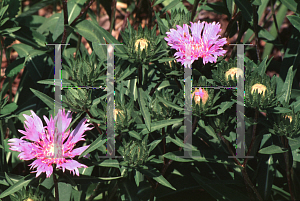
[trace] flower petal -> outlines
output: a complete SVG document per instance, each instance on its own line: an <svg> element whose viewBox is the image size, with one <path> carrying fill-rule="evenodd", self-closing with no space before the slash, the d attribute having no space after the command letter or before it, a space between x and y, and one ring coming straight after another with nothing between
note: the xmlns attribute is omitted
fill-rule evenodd
<svg viewBox="0 0 300 201"><path fill-rule="evenodd" d="M57 168L62 168L64 173L65 169L69 170L73 172L73 174L74 176L76 171L76 175L79 176L79 173L78 168L87 167L87 166L78 162L74 160L66 160L66 162L61 164L57 164Z"/></svg>

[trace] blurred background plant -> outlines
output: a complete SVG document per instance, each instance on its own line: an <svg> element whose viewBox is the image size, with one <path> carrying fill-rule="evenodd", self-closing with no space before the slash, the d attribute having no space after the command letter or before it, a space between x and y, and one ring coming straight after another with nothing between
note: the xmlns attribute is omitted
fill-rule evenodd
<svg viewBox="0 0 300 201"><path fill-rule="evenodd" d="M0 82L0 199L5 200L155 200L183 200L189 195L189 200L300 200L300 148L299 126L300 122L300 80L299 57L300 5L296 0L117 0L102 1L98 0L36 0L30 1L0 0L1 73ZM67 172L57 171L59 192L59 198L55 198L53 176L46 178L45 173L36 178L30 172L27 162L19 160L18 153L8 149L7 140L22 137L17 129L24 129L24 114L30 115L30 110L34 110L39 117L54 115L54 48L53 43L69 44L62 47L62 95L63 107L74 112L69 129L73 130L83 117L94 124L94 129L86 132L86 143L91 146L81 154L78 160L89 167L80 169L80 177L75 177ZM235 74L242 74L236 68L236 46L225 45L226 57L219 57L217 63L203 65L201 59L192 63L193 85L198 91L193 91L193 133L192 158L182 158L185 143L184 132L184 69L173 57L175 51L169 48L164 38L169 30L198 20L210 22L215 21L221 24L221 36L226 37L229 44L253 44L245 46L245 133L246 155L255 158L227 158L236 154L236 107L236 103ZM107 50L105 44L114 43L115 79L115 148L117 158L99 158L107 155L106 119L107 93L106 88ZM227 86L233 89L209 89L204 86ZM204 96L199 97L200 87Z"/></svg>

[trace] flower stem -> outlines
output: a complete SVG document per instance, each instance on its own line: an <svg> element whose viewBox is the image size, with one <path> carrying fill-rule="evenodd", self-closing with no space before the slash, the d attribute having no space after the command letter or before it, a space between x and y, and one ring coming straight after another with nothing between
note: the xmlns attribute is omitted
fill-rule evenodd
<svg viewBox="0 0 300 201"><path fill-rule="evenodd" d="M254 143L256 134L257 126L259 112L258 108L255 108L255 111L254 122L252 136L251 142L247 152L246 156L249 156ZM249 158L245 158L244 162L243 163L243 167L247 167L246 166L248 159Z"/></svg>
<svg viewBox="0 0 300 201"><path fill-rule="evenodd" d="M58 186L58 181L55 174L56 170L55 165L53 165L53 179L55 190L55 201L59 201L59 197Z"/></svg>
<svg viewBox="0 0 300 201"><path fill-rule="evenodd" d="M194 3L193 9L192 10L191 21L194 21L195 16L199 2L201 1L199 0L195 0Z"/></svg>
<svg viewBox="0 0 300 201"><path fill-rule="evenodd" d="M291 199L292 201L296 201L292 188L291 179L291 172L289 166L289 151L287 152L282 153L284 154L284 158L286 166L286 169L287 181L290 193ZM286 137L282 136L281 139L285 148L288 148L288 141Z"/></svg>
<svg viewBox="0 0 300 201"><path fill-rule="evenodd" d="M141 64L138 68L139 78L139 85L142 86L142 66Z"/></svg>
<svg viewBox="0 0 300 201"><path fill-rule="evenodd" d="M71 24L70 26L73 26L82 15L87 12L88 8L92 5L95 0L91 0L81 11L80 13L74 20Z"/></svg>
<svg viewBox="0 0 300 201"><path fill-rule="evenodd" d="M64 30L62 38L62 40L61 44L65 44L67 37L67 31L66 27L68 24L68 13L67 4L67 0L63 0L63 4L64 18Z"/></svg>
<svg viewBox="0 0 300 201"><path fill-rule="evenodd" d="M257 6L254 5L252 6L253 10L253 21L255 36L256 50L258 61L260 61L261 63L260 53L258 45L259 45L258 42L258 26L257 28L258 22L258 17L257 10Z"/></svg>
<svg viewBox="0 0 300 201"><path fill-rule="evenodd" d="M112 13L111 14L110 29L110 33L112 33L112 30L116 27L114 26L115 24L115 19L116 5L117 1L115 0L113 0L112 3L111 7Z"/></svg>
<svg viewBox="0 0 300 201"><path fill-rule="evenodd" d="M149 96L152 96L157 88L159 87L162 82L162 81L158 83L157 83L155 87L153 88L149 94Z"/></svg>

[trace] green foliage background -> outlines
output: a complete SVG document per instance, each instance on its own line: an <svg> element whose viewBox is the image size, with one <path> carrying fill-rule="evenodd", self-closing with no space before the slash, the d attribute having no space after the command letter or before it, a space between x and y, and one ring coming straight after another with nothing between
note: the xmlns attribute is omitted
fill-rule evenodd
<svg viewBox="0 0 300 201"><path fill-rule="evenodd" d="M23 136L16 130L24 128L24 114L30 115L30 110L35 111L39 117L53 115L54 111L54 47L49 44L64 42L71 45L62 47L62 78L63 86L74 87L79 86L106 87L107 53L105 43L124 44L115 46L115 109L119 111L116 117L115 131L116 137L116 155L124 158L106 159L98 158L106 155L106 92L104 88L96 89L66 88L62 90L63 100L63 107L74 112L70 130L74 129L83 117L94 123L95 129L86 132L86 144L91 146L77 159L89 167L80 169L80 177L58 171L59 200L184 200L300 200L300 95L300 58L299 54L300 40L300 4L293 0L225 0L212 3L196 0L187 0L193 6L191 11L186 8L181 0L151 0L147 1L137 0L122 1L128 5L126 11L135 24L140 24L139 17L134 18L133 13L139 14L140 5L147 5L151 14L155 6L161 6L161 10L151 15L151 26L135 30L128 20L125 31L121 34L122 40L118 41L111 35L112 23L109 32L98 25L97 16L89 9L83 9L91 2L83 0L71 0L67 2L68 20L66 24L63 13L54 13L49 19L34 14L44 6L62 4L56 0L36 0L23 9L19 0L2 0L0 14L1 59L3 49L8 59L13 49L18 53L18 58L7 66L5 73L5 80L0 93L0 191L2 200L54 200L54 189L53 176L46 178L44 173L37 178L28 169L28 161L19 161L17 153L8 149L7 141L11 138L19 138ZM185 143L184 134L184 67L174 61L174 53L163 39L171 28L194 21L201 9L227 15L230 20L224 36L231 37L238 32L236 43L248 43L258 38L267 42L261 55L256 56L256 46L247 46L245 50L248 56L245 60L245 103L246 148L245 153L254 159L228 158L235 155L236 139L236 91L227 89L208 90L209 99L207 104L196 105L193 100L193 158L182 158ZM226 81L225 72L236 65L236 48L228 61L220 57L217 63L203 66L201 61L193 63L193 86L235 86L237 79ZM280 76L271 78L265 75L267 67L273 64L269 56L275 46L284 56L280 66ZM286 17L293 27L291 36L286 45L278 36L280 27ZM272 7L273 23L269 31L257 23L268 6ZM97 0L98 12L100 3L105 9L113 23L116 0L101 1ZM13 102L11 94L12 83L21 69L25 69ZM268 87L264 97L258 93L251 94L251 86L256 83L261 83ZM148 47L142 50L135 51L135 41L142 38L149 40ZM86 39L94 52L90 56L81 41L82 36ZM20 40L21 44L15 44L8 48L16 40ZM87 12L92 20L84 19ZM293 11L293 15L286 16L289 10ZM294 121L290 122L286 115L291 116ZM156 36L156 26L160 34ZM10 95L4 98L8 90ZM81 10L84 14L80 17Z"/></svg>

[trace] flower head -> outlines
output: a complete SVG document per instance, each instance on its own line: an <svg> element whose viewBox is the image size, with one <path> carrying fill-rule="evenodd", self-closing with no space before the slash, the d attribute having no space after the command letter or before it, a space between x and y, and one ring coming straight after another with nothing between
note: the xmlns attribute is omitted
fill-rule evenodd
<svg viewBox="0 0 300 201"><path fill-rule="evenodd" d="M166 32L167 36L165 39L170 47L177 50L175 54L177 61L182 63L186 67L190 67L191 64L200 57L203 59L203 64L209 63L215 63L218 56L223 56L227 51L222 49L222 46L227 43L226 38L219 39L220 35L216 35L221 31L220 24L215 22L211 23L203 22L198 21L198 23L191 23L191 27L184 23L182 28L177 24L177 30L171 28L170 32ZM189 30L191 30L191 36Z"/></svg>
<svg viewBox="0 0 300 201"><path fill-rule="evenodd" d="M286 120L288 118L290 122L291 123L293 119L292 116L288 115L286 115L285 118Z"/></svg>
<svg viewBox="0 0 300 201"><path fill-rule="evenodd" d="M267 89L268 88L264 85L260 84L256 83L258 84L254 84L251 88L251 94L255 93L253 92L257 90L260 95L262 92L263 96L264 94Z"/></svg>
<svg viewBox="0 0 300 201"><path fill-rule="evenodd" d="M138 47L140 44L140 49L141 51L146 48L148 47L148 45L149 41L147 39L141 38L137 40L136 39L135 46L135 50L138 51Z"/></svg>
<svg viewBox="0 0 300 201"><path fill-rule="evenodd" d="M85 146L79 148L73 149L77 142L80 141L85 140L83 135L85 131L93 129L92 127L87 127L92 124L86 124L86 119L82 119L75 129L70 134L70 130L66 130L72 121L71 113L68 111L66 115L64 109L58 112L54 119L51 116L50 120L45 116L43 116L47 126L43 127L43 124L40 118L32 111L30 116L24 114L25 119L25 131L21 130L17 130L21 133L25 135L19 139L15 138L9 140L10 150L21 152L18 157L22 160L27 160L36 159L29 165L31 168L37 168L36 173L37 178L42 172L46 172L46 176L50 177L53 171L52 164L56 164L56 168L62 169L64 173L65 169L67 169L73 172L73 174L79 176L78 168L88 167L72 159L79 155L89 147ZM54 148L59 147L62 151L62 158L54 158ZM61 146L54 142L54 138L56 134L61 136L62 142ZM22 140L24 139L29 141Z"/></svg>
<svg viewBox="0 0 300 201"><path fill-rule="evenodd" d="M243 75L243 73L242 69L234 67L234 68L229 69L225 74L225 79L228 80L228 76L230 75L231 79L234 79L235 75L237 79L238 77Z"/></svg>
<svg viewBox="0 0 300 201"><path fill-rule="evenodd" d="M200 87L200 88L195 90L192 94L192 98L193 96L196 104L200 104L200 99L202 99L202 103L205 104L207 101L209 96L207 91L206 91Z"/></svg>

